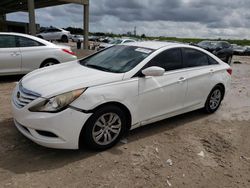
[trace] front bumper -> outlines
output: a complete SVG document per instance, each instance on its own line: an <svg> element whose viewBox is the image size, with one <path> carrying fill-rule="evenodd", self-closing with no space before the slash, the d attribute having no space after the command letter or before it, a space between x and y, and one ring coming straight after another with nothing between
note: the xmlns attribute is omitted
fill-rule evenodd
<svg viewBox="0 0 250 188"><path fill-rule="evenodd" d="M79 149L79 137L83 126L87 120L92 114L86 114L81 112L74 109L68 108L61 112L55 113L31 112L28 109L28 107L21 108L17 108L15 104L12 101L12 110L15 124L18 130L25 136L36 143L43 146L52 148L65 149Z"/></svg>

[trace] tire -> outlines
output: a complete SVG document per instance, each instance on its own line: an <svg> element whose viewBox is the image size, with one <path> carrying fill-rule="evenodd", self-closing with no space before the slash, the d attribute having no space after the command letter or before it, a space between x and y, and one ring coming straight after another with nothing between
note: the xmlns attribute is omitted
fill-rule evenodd
<svg viewBox="0 0 250 188"><path fill-rule="evenodd" d="M68 37L65 35L64 34L61 38L61 41L65 43L68 43Z"/></svg>
<svg viewBox="0 0 250 188"><path fill-rule="evenodd" d="M40 68L46 67L58 64L60 62L55 61L57 60L50 59L45 61L41 64Z"/></svg>
<svg viewBox="0 0 250 188"><path fill-rule="evenodd" d="M127 123L127 119L124 112L118 107L114 105L109 105L101 108L96 111L88 120L84 126L82 131L80 135L80 138L79 143L80 147L84 145L90 149L97 150L104 150L109 148L115 145L121 138L124 134L126 130Z"/></svg>
<svg viewBox="0 0 250 188"><path fill-rule="evenodd" d="M215 112L220 106L222 99L223 101L224 93L224 89L220 86L215 86L210 93L206 101L205 106L204 108L205 112L210 114Z"/></svg>

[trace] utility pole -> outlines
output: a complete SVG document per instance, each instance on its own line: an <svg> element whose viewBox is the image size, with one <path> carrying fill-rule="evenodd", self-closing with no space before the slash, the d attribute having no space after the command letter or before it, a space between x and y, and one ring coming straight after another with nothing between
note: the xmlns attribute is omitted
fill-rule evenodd
<svg viewBox="0 0 250 188"><path fill-rule="evenodd" d="M138 35L137 34L136 29L137 29L135 25L134 30L134 36Z"/></svg>

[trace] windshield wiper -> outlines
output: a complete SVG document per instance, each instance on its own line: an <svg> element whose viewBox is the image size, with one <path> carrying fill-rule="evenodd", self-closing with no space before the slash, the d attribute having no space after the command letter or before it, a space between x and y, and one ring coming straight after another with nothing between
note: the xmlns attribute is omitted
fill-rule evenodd
<svg viewBox="0 0 250 188"><path fill-rule="evenodd" d="M88 67L100 70L108 72L113 72L109 69L101 66L90 64L85 64L86 67Z"/></svg>

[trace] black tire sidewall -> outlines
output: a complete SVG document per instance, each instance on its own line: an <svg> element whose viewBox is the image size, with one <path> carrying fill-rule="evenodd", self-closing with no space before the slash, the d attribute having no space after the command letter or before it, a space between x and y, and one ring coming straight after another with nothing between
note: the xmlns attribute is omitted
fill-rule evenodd
<svg viewBox="0 0 250 188"><path fill-rule="evenodd" d="M125 133L127 124L127 120L124 112L118 107L113 105L108 105L110 106L105 106L97 110L87 121L84 126L82 131L81 131L79 143L80 147L85 146L90 149L97 150L104 150L109 148L115 145L121 138ZM120 117L121 121L122 124L120 133L114 141L107 145L100 145L94 141L92 134L92 131L95 123L97 119L101 116L106 113L111 113L109 112L115 113Z"/></svg>
<svg viewBox="0 0 250 188"><path fill-rule="evenodd" d="M51 66L53 65L46 66L46 64L51 63L53 63L54 66L56 63L51 61L52 62L49 61L47 62L46 62L40 67L42 68Z"/></svg>
<svg viewBox="0 0 250 188"><path fill-rule="evenodd" d="M64 34L61 38L61 41L64 42L68 42L68 37L65 35Z"/></svg>
<svg viewBox="0 0 250 188"><path fill-rule="evenodd" d="M224 95L223 88L220 86L215 86L211 91L209 94L205 104L204 110L206 111L204 112L210 113L214 113L220 106ZM219 104L215 109L211 109L210 106L210 99L212 95L215 90L220 90L221 94L221 98Z"/></svg>

